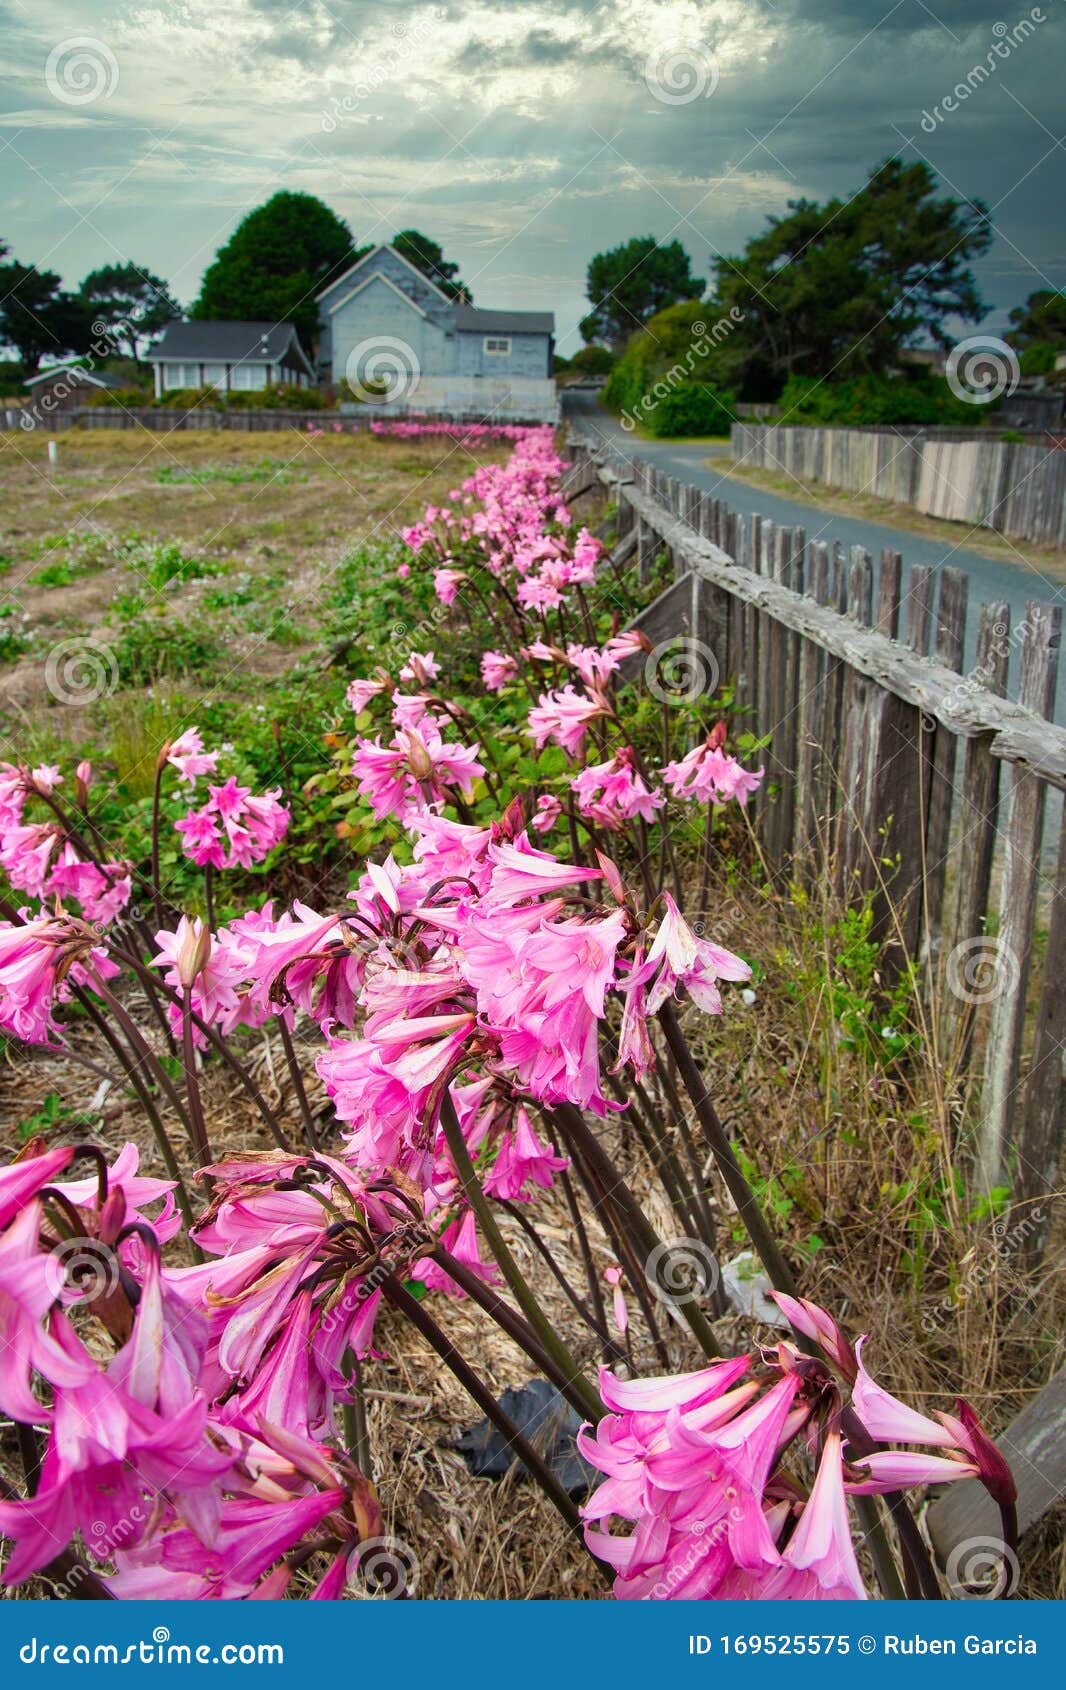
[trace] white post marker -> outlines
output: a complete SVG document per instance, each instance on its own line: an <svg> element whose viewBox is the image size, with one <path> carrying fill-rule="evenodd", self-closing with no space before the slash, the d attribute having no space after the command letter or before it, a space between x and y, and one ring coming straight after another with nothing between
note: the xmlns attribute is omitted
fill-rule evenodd
<svg viewBox="0 0 1066 1690"><path fill-rule="evenodd" d="M47 444L47 454L50 465L56 465L58 458L58 453L57 442L54 440L49 440Z"/></svg>

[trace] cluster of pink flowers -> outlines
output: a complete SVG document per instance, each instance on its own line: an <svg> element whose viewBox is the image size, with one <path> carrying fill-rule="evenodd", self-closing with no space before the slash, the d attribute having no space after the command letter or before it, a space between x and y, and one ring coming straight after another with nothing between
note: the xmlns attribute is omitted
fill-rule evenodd
<svg viewBox="0 0 1066 1690"><path fill-rule="evenodd" d="M256 796L232 776L217 785L208 785L208 800L198 808L192 807L173 824L181 838L183 853L200 866L217 869L250 868L263 861L286 835L291 813L280 801L279 787ZM199 777L216 773L221 752L205 750L200 731L194 726L163 747L160 765L175 768L181 781L195 790Z"/></svg>
<svg viewBox="0 0 1066 1690"><path fill-rule="evenodd" d="M468 446L497 442L518 442L530 435L540 433L540 429L532 425L471 423L464 424L441 421L410 420L393 422L375 421L370 424L371 432L377 435L405 439L444 437Z"/></svg>
<svg viewBox="0 0 1066 1690"><path fill-rule="evenodd" d="M215 1192L196 1239L214 1258L200 1267L168 1269L159 1249L178 1229L170 1183L139 1175L136 1149L129 1144L111 1167L82 1180L63 1180L76 1151L33 1147L0 1175L0 1268L6 1360L0 1387L0 1408L48 1439L34 1496L0 1503L0 1530L15 1543L3 1575L16 1584L47 1565L79 1534L87 1554L117 1569L104 1580L115 1597L201 1599L282 1596L291 1573L281 1557L310 1536L333 1557L316 1595L339 1595L364 1543L382 1529L373 1488L334 1447L330 1409L347 1388L342 1360L349 1349L365 1356L379 1296L358 1269L370 1250L388 1248L401 1268L409 1255L410 1215L367 1193L342 1164L279 1156L241 1159L210 1169ZM111 1337L109 1361L85 1342L74 1314L95 1314ZM75 1212L86 1233L77 1244L83 1271L68 1282L64 1227ZM333 1221L341 1204L351 1215L350 1236L342 1238ZM48 1404L31 1387L46 1385Z"/></svg>
<svg viewBox="0 0 1066 1690"><path fill-rule="evenodd" d="M707 738L680 760L668 763L662 770L662 777L676 797L720 805L734 799L743 805L758 787L765 770L749 771L723 749L724 731L720 723Z"/></svg>
<svg viewBox="0 0 1066 1690"><path fill-rule="evenodd" d="M280 788L256 796L231 777L219 786L209 786L208 800L199 809L191 809L173 825L181 836L183 853L199 865L220 869L250 868L264 860L272 849L285 837L290 818L288 809L280 803Z"/></svg>
<svg viewBox="0 0 1066 1690"><path fill-rule="evenodd" d="M131 890L129 865L120 862L91 860L69 840L64 822L47 801L58 803L58 790L66 784L60 768L45 764L32 769L4 763L0 768L0 865L11 887L51 906L78 907L86 920L104 926L113 921L128 903ZM84 809L93 779L92 765L84 760L76 768L71 799L78 816ZM27 802L34 802L34 818L26 818Z"/></svg>
<svg viewBox="0 0 1066 1690"><path fill-rule="evenodd" d="M599 1390L609 1413L579 1440L586 1459L606 1476L584 1508L589 1548L615 1571L615 1595L621 1599L848 1600L867 1597L853 1545L847 1498L968 1478L981 1480L997 1502L1011 1504L1015 1493L1009 1470L966 1402L932 1420L901 1403L872 1380L862 1362L826 1311L809 1302L776 1295L795 1332L810 1339L822 1358L803 1354L789 1341L757 1357L746 1354L679 1377L622 1380L603 1370ZM782 1462L791 1445L815 1452L816 1478L807 1496ZM880 1448L868 1453L871 1444L927 1444L940 1454ZM636 1528L625 1537L596 1528L614 1518Z"/></svg>

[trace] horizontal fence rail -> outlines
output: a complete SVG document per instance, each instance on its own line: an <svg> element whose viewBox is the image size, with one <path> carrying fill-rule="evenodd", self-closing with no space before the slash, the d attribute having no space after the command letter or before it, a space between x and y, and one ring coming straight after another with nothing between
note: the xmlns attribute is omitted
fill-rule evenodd
<svg viewBox="0 0 1066 1690"><path fill-rule="evenodd" d="M21 431L62 432L71 429L142 429L161 433L186 430L218 430L256 432L319 429L326 433L368 430L373 422L434 422L464 427L472 425L525 426L521 417L496 415L491 412L432 414L394 410L368 404L363 414L350 411L250 408L233 410L219 408L166 406L133 408L93 404L36 417L30 407L0 409L0 426Z"/></svg>
<svg viewBox="0 0 1066 1690"><path fill-rule="evenodd" d="M782 876L831 870L840 896L868 898L889 969L916 969L948 1059L979 1095L980 1133L973 1174L979 1190L1010 1182L1014 1201L1036 1206L1057 1183L1066 1106L1066 829L1049 864L1043 841L1048 794L1066 791L1066 730L1052 724L1062 621L1059 607L1033 602L1016 628L1002 602L979 607L976 669L962 675L968 577L954 568L912 568L904 595L901 553L885 549L876 568L868 551L806 540L805 532L733 512L723 501L664 475L640 459L622 462L591 436L576 433L568 446L576 467L568 498L602 484L618 502L618 556L634 557L644 580L665 552L673 580L638 621L654 645L687 641L693 669L733 687L736 711L761 736L769 736L766 783L755 807L760 844L772 872ZM1004 698L1011 646L1020 650L1018 699ZM1040 979L1033 945L1039 907L1049 914ZM1047 1227L1043 1218L1034 1227L1038 1248Z"/></svg>
<svg viewBox="0 0 1066 1690"><path fill-rule="evenodd" d="M1007 536L1056 547L1066 546L1066 451L1047 444L1014 443L1000 440L953 439L917 431L778 426L740 422L731 427L731 455L745 466L793 475L797 480L867 494L892 502L908 504L924 514L989 528Z"/></svg>

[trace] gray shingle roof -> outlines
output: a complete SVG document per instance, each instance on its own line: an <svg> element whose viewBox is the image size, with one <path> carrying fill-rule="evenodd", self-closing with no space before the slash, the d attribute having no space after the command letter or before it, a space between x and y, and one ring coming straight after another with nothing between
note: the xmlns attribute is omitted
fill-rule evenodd
<svg viewBox="0 0 1066 1690"><path fill-rule="evenodd" d="M70 381L73 386L91 386L102 389L119 388L128 384L106 373L90 371L83 367L75 365L53 365L24 380L23 386L32 387L54 378L60 378Z"/></svg>
<svg viewBox="0 0 1066 1690"><path fill-rule="evenodd" d="M159 341L147 355L151 361L172 360L220 361L230 363L278 363L293 349L298 359L311 368L292 324L264 322L196 320L173 322L167 325Z"/></svg>
<svg viewBox="0 0 1066 1690"><path fill-rule="evenodd" d="M554 335L554 313L529 312L500 310L488 310L466 305L457 305L454 322L458 331L486 334L530 333Z"/></svg>

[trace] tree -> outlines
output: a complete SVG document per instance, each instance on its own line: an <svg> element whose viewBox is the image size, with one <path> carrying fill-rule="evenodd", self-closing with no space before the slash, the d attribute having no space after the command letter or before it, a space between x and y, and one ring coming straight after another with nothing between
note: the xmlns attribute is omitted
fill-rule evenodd
<svg viewBox="0 0 1066 1690"><path fill-rule="evenodd" d="M92 272L82 281L79 292L88 307L94 324L102 323L107 327L96 334L106 333L127 349L131 358L139 362L140 342L156 334L169 322L181 316L181 308L170 293L167 283L144 267L131 262L102 267Z"/></svg>
<svg viewBox="0 0 1066 1690"><path fill-rule="evenodd" d="M448 297L469 304L472 298L470 291L458 278L459 265L445 259L442 249L438 243L415 229L407 229L394 236L390 246L435 283Z"/></svg>
<svg viewBox="0 0 1066 1690"><path fill-rule="evenodd" d="M314 348L319 322L318 294L358 258L348 226L314 195L282 190L243 219L204 274L200 295L189 314L197 319L230 319L293 323L305 345Z"/></svg>
<svg viewBox="0 0 1066 1690"><path fill-rule="evenodd" d="M874 169L864 187L850 199L833 199L820 206L809 200L790 201L786 217L771 218L768 230L750 240L743 254L716 263L716 301L707 316L735 308L742 320L723 348L733 382L743 382L745 397L768 380L777 392L791 374L824 378L886 372L896 365L901 350L930 336L942 348L951 343L944 325L948 317L977 320L986 312L968 263L987 249L993 237L987 207L981 202L937 197L937 178L927 165L891 158Z"/></svg>
<svg viewBox="0 0 1066 1690"><path fill-rule="evenodd" d="M651 315L676 302L697 299L702 295L704 283L691 275L689 256L678 240L660 246L651 235L633 238L614 249L595 255L588 265L586 291L593 308L579 326L586 342L603 342L616 351L621 350L630 334L641 328Z"/></svg>
<svg viewBox="0 0 1066 1690"><path fill-rule="evenodd" d="M1055 375L1057 357L1066 351L1066 293L1053 290L1039 290L1030 294L1024 305L1016 307L1010 312L1011 329L1006 338L1020 353L1020 368L1024 374L1041 375Z"/></svg>
<svg viewBox="0 0 1066 1690"><path fill-rule="evenodd" d="M35 374L45 354L57 359L86 352L91 342L91 315L80 297L63 291L58 274L12 261L0 264L0 341L15 348L28 375ZM3 244L0 256L5 256L9 249Z"/></svg>

